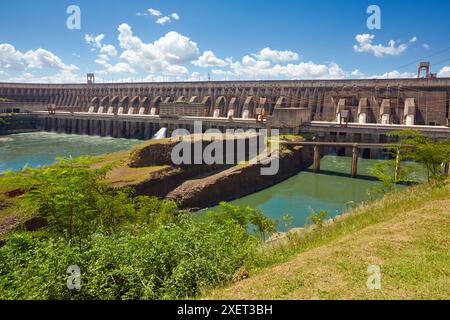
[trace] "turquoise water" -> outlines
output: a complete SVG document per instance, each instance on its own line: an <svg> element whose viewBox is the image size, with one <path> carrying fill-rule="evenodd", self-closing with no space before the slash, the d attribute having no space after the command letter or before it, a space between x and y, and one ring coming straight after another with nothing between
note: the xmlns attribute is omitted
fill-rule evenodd
<svg viewBox="0 0 450 320"><path fill-rule="evenodd" d="M292 227L301 227L306 224L311 213L326 210L333 216L341 213L352 207L370 199L369 191L382 184L370 175L370 169L376 162L384 160L375 160L359 159L359 178L352 178L348 176L351 166L351 158L332 156L327 156L322 159L321 164L322 173L316 175L310 170L306 170L287 180L272 187L237 200L231 203L238 205L245 205L261 209L269 218L279 221L279 230L284 231L283 215L287 213L293 217ZM57 157L76 157L82 155L96 155L128 149L142 141L136 140L37 132L4 136L0 136L0 173L7 171L18 171L26 165L33 167L37 167L54 163Z"/></svg>
<svg viewBox="0 0 450 320"><path fill-rule="evenodd" d="M7 171L17 171L21 169L26 165L32 168L53 164L57 157L77 157L83 155L98 155L111 152L129 149L134 145L143 142L138 140L120 139L104 137L74 135L38 132L0 136L0 173Z"/></svg>
<svg viewBox="0 0 450 320"><path fill-rule="evenodd" d="M382 160L375 160L359 159L358 168L359 178L352 178L348 175L351 167L351 158L345 157L327 156L322 159L321 164L322 173L316 174L310 170L304 171L285 181L267 189L231 202L233 204L261 209L269 218L279 221L278 231L285 231L283 215L288 214L294 218L290 227L302 227L309 222L308 218L312 213L324 210L330 212L330 218L344 212L348 209L370 199L369 192L375 188L382 186L381 182L376 180L370 173L370 169L373 165ZM405 188L403 185L398 188Z"/></svg>

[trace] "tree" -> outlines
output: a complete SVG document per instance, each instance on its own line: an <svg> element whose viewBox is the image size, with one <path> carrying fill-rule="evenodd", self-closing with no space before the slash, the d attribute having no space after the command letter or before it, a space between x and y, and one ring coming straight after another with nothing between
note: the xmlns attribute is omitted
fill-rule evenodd
<svg viewBox="0 0 450 320"><path fill-rule="evenodd" d="M92 169L84 158L74 159L58 159L58 163L50 167L38 169L26 169L20 176L18 180L19 187L26 192L21 199L21 207L32 216L41 216L49 222L48 232L56 236L63 235L71 242L76 241L81 244L82 240L98 231L110 234L125 227L132 228L140 223L150 226L162 225L177 222L183 213L175 202L142 196L134 197L133 190L126 188L112 188L106 180L106 174L110 168Z"/></svg>
<svg viewBox="0 0 450 320"><path fill-rule="evenodd" d="M250 226L255 227L257 232L263 240L269 235L275 232L276 228L275 227L276 223L265 216L260 210L256 209L246 206L236 206L228 203L222 202L220 204L220 208L216 211L212 211L208 212L208 217L216 222L223 223L238 223L242 228L246 229Z"/></svg>
<svg viewBox="0 0 450 320"><path fill-rule="evenodd" d="M404 182L414 182L414 179L416 171L416 167L412 165L408 164L402 164L397 171L397 160L386 160L377 163L370 168L371 174L375 176L379 180L382 182L382 186L372 188L369 192L369 194L384 194L389 193L394 191L396 184Z"/></svg>
<svg viewBox="0 0 450 320"><path fill-rule="evenodd" d="M400 139L400 141L394 145L400 152L400 156L401 160L411 160L423 164L427 171L428 180L439 179L443 177L444 173L441 165L450 163L450 141L446 139L444 140L433 140L423 135L419 132L415 130L406 130L404 131L397 131L389 134Z"/></svg>
<svg viewBox="0 0 450 320"><path fill-rule="evenodd" d="M100 199L107 194L104 182L105 170L91 170L88 166L70 159L58 159L58 164L47 168L37 169L27 169L24 174L25 178L22 182L22 188L26 191L21 202L22 205L30 215L39 215L48 220L50 232L54 234L65 234L69 241L81 240L94 231L101 225L109 222L110 217L106 217L104 211L99 209L103 204Z"/></svg>
<svg viewBox="0 0 450 320"><path fill-rule="evenodd" d="M294 220L293 216L292 216L288 213L287 213L283 215L284 227L285 225L286 232L289 232L290 227L292 224L293 218Z"/></svg>
<svg viewBox="0 0 450 320"><path fill-rule="evenodd" d="M327 211L321 211L317 213L315 212L314 212L309 216L309 220L315 225L316 225L320 228L322 227L326 217L327 217L331 214Z"/></svg>

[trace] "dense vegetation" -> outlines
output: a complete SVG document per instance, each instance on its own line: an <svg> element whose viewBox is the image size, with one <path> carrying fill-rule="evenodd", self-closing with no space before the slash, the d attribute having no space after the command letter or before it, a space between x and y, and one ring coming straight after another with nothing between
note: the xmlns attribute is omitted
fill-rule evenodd
<svg viewBox="0 0 450 320"><path fill-rule="evenodd" d="M258 211L248 208L239 208L224 204L223 208L206 219L196 220L189 214L178 209L176 203L148 197L134 197L129 189L113 189L104 181L107 168L92 170L81 160L76 161L61 159L58 165L42 169L27 169L19 174L9 174L3 179L26 191L16 205L31 216L40 216L48 221L49 227L34 233L26 233L19 230L8 237L5 245L0 250L0 299L162 299L195 297L208 288L230 282L238 273L261 239L258 235L262 236L273 229L273 224ZM81 270L81 290L69 290L66 285L67 276L66 271L70 265L77 265ZM248 232L251 225L260 233Z"/></svg>
<svg viewBox="0 0 450 320"><path fill-rule="evenodd" d="M442 163L449 163L450 146L448 142L434 142L414 132L402 133L400 142L393 147L400 153L400 160L413 160L425 166L431 183L427 186L421 186L410 194L406 192L392 196L388 202L381 200L373 206L356 209L349 217L325 221L329 213L324 211L312 214L310 220L315 225L300 232L292 232L274 244L262 244L275 229L275 222L268 219L259 211L248 207L238 207L223 203L218 211L212 211L201 219L194 218L191 214L179 209L176 203L143 196L135 196L132 190L125 188L114 188L107 182L106 175L110 167L92 169L89 159L60 159L56 165L40 169L25 169L19 173L9 173L0 178L0 190L15 189L23 191L13 204L16 212L23 212L21 218L40 217L47 222L48 226L36 232L26 232L20 227L7 236L5 245L0 248L0 299L164 299L195 298L210 290L241 279L273 265L287 261L300 253L328 243L367 227L393 219L398 213L419 205L427 197L439 199L448 194L448 180L443 179ZM412 168L403 165L400 172L395 172L395 160L374 166L373 171L384 183L383 193L392 192L396 183L411 179ZM81 290L67 288L68 267L75 265L81 269ZM287 213L283 219L288 232L291 218ZM440 251L435 256L440 261L442 255Z"/></svg>

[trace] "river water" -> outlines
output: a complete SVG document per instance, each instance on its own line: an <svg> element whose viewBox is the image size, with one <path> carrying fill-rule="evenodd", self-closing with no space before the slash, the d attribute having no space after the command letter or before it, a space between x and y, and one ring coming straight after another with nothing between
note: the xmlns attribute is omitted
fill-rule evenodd
<svg viewBox="0 0 450 320"><path fill-rule="evenodd" d="M231 202L233 205L248 206L262 210L266 216L278 222L277 231L287 231L283 217L286 213L292 217L289 228L303 227L308 224L310 215L322 211L327 211L331 218L365 202L377 197L375 190L382 186L382 183L374 178L371 173L371 169L376 163L385 160L358 159L358 178L350 178L351 157L325 156L321 161L321 173L317 174L313 173L311 168L302 172L291 178L272 187ZM420 166L416 165L419 172L419 179L425 177ZM209 209L200 211L199 216L203 216ZM407 186L396 186L401 189ZM210 209L217 210L218 206Z"/></svg>
<svg viewBox="0 0 450 320"><path fill-rule="evenodd" d="M310 170L306 170L287 180L274 186L232 202L237 205L244 205L261 209L269 218L280 221L279 226L280 231L284 230L283 215L287 213L293 217L291 227L301 227L306 224L311 213L326 210L333 216L342 213L347 209L370 199L368 192L376 187L382 186L380 182L371 177L370 168L380 160L359 159L358 171L360 177L355 179L348 176L351 166L351 158L332 156L327 156L322 159L321 166L322 174L315 174ZM62 134L38 132L12 135L0 137L0 173L7 171L18 171L26 165L33 167L37 167L54 163L56 157L76 157L82 155L95 155L128 149L142 141L136 140Z"/></svg>
<svg viewBox="0 0 450 320"><path fill-rule="evenodd" d="M26 165L32 168L53 164L57 157L77 157L83 155L96 155L128 149L137 144L143 142L138 140L120 139L104 137L74 135L39 132L27 133L3 136L0 136L0 173L7 171L17 171L21 169Z"/></svg>

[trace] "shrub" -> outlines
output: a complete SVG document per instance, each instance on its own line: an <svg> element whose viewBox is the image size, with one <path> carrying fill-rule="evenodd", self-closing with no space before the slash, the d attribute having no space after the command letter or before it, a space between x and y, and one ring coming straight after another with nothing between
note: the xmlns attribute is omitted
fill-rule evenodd
<svg viewBox="0 0 450 320"><path fill-rule="evenodd" d="M97 234L90 238L83 250L73 246L63 239L52 239L37 241L29 234L18 234L11 236L4 247L0 248L0 299L170 299L196 297L205 289L231 281L257 243L241 226L235 223L220 224L213 222L200 222L186 219L182 223L158 227L152 230L145 226L136 235L125 231L111 235ZM81 291L70 291L66 286L67 275L66 270L69 265L78 265L81 270Z"/></svg>
<svg viewBox="0 0 450 320"><path fill-rule="evenodd" d="M228 203L222 202L218 210L208 212L207 216L214 221L220 223L226 223L230 221L236 222L244 228L252 227L256 230L251 231L259 233L260 237L264 239L269 235L276 231L276 223L268 218L263 214L261 210L256 209L246 206L236 206Z"/></svg>
<svg viewBox="0 0 450 320"><path fill-rule="evenodd" d="M154 225L176 221L181 214L176 203L169 201L161 201L155 198L145 197L134 197L131 189L123 188L117 189L110 187L106 180L106 173L109 168L91 169L83 159L60 159L56 165L40 169L27 169L19 175L11 174L7 177L9 181L14 183L26 192L19 202L20 209L32 216L40 215L49 221L48 233L54 237L63 236L71 242L82 244L83 240L100 230L110 234L125 227L132 228L133 224L144 223Z"/></svg>
<svg viewBox="0 0 450 320"><path fill-rule="evenodd" d="M330 215L328 211L321 211L317 213L312 213L309 217L309 219L313 224L318 226L319 228L322 227L325 219L327 217Z"/></svg>

